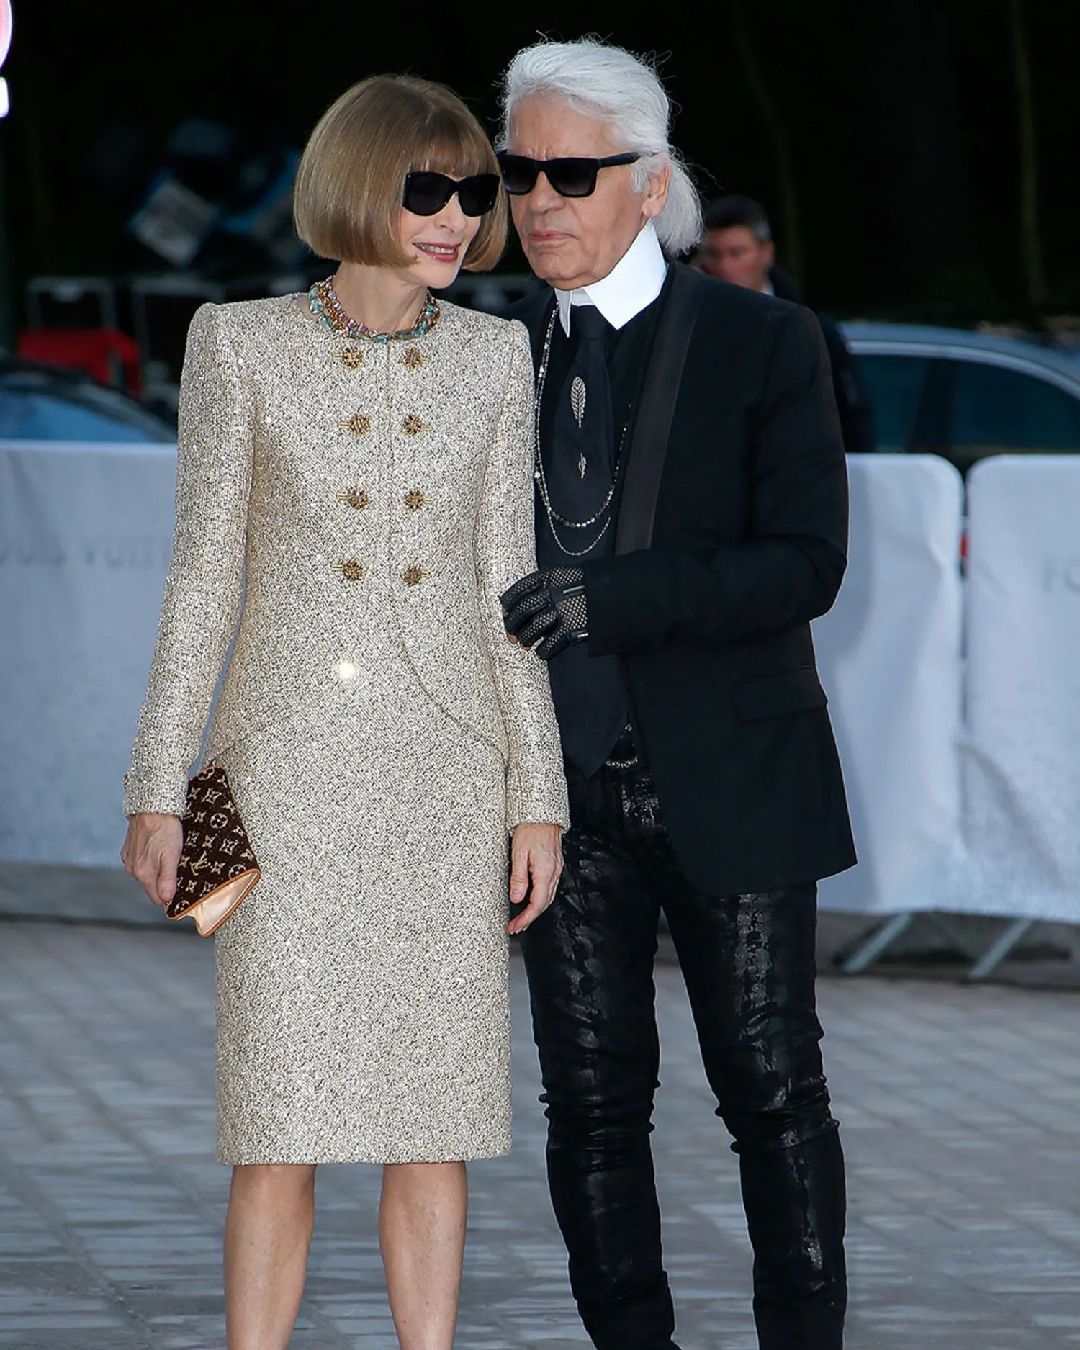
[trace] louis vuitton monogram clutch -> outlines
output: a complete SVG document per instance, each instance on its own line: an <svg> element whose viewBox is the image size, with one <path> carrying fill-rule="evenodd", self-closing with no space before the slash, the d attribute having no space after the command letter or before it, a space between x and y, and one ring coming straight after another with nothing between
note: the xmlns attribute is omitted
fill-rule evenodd
<svg viewBox="0 0 1080 1350"><path fill-rule="evenodd" d="M177 871L177 891L164 912L171 921L192 916L200 936L208 937L216 932L260 879L261 874L230 789L224 767L210 763L188 782L185 814L182 818L183 844Z"/></svg>

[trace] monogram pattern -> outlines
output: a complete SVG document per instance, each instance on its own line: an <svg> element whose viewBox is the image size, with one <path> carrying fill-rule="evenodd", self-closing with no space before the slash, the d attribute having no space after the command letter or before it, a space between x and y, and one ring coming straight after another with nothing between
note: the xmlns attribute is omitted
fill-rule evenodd
<svg viewBox="0 0 1080 1350"><path fill-rule="evenodd" d="M170 919L182 918L195 905L226 883L245 873L257 869L257 864L241 819L232 798L224 768L210 763L189 781L186 808L182 818L183 844L178 866L176 895L165 910Z"/></svg>

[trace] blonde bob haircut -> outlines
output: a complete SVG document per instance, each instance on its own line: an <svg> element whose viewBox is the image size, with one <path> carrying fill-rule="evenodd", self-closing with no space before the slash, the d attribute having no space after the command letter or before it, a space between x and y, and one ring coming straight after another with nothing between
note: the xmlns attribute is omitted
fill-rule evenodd
<svg viewBox="0 0 1080 1350"><path fill-rule="evenodd" d="M440 171L456 178L482 173L500 173L492 145L475 116L448 87L412 76L372 76L347 89L323 115L310 136L299 165L294 189L293 212L297 235L320 257L377 266L408 266L411 261L399 243L399 226L405 175L412 170ZM494 208L484 215L462 265L471 272L489 270L500 258L505 246L508 220L505 194L500 191Z"/></svg>

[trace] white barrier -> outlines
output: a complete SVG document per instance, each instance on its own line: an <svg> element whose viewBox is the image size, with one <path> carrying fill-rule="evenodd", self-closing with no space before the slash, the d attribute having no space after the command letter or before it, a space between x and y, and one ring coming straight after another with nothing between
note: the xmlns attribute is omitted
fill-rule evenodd
<svg viewBox="0 0 1080 1350"><path fill-rule="evenodd" d="M866 455L849 457L851 519L848 571L835 607L814 625L815 645L842 761L860 862L857 868L821 884L822 907L878 914L935 908L957 848L960 828L960 783L955 747L960 731L962 594L959 562L962 524L962 481L954 468L936 455Z"/></svg>
<svg viewBox="0 0 1080 1350"><path fill-rule="evenodd" d="M962 594L958 566L962 487L952 467L934 456L851 456L852 525L849 570L836 607L814 626L819 660L847 779L861 865L822 884L823 905L878 915L932 910L1071 920L1080 916L1080 458L997 458L977 467L970 480L969 650L965 677L960 648ZM115 865L122 836L121 783L144 689L171 542L175 457L170 447L0 444L0 859ZM960 721L965 678L970 695L966 727Z"/></svg>
<svg viewBox="0 0 1080 1350"><path fill-rule="evenodd" d="M0 442L0 859L117 865L124 824L121 812L122 780L143 695L171 547L175 461L174 448Z"/></svg>
<svg viewBox="0 0 1080 1350"><path fill-rule="evenodd" d="M962 753L967 859L958 881L943 898L943 909L1080 922L1080 456L998 456L978 464L969 477L969 525L967 731Z"/></svg>

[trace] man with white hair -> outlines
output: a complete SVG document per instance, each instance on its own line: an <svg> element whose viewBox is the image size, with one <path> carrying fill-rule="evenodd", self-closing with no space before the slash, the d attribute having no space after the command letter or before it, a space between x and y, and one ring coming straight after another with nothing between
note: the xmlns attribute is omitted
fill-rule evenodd
<svg viewBox="0 0 1080 1350"><path fill-rule="evenodd" d="M667 263L697 243L701 214L693 186L668 142L669 102L654 69L620 48L589 40L535 45L514 57L505 78L501 166L517 230L530 265L548 287L516 308L532 334L537 370L536 458L538 567L503 595L508 632L548 660L570 786L571 815L559 898L523 941L549 1123L548 1168L553 1205L568 1249L571 1285L586 1329L599 1350L668 1350L675 1345L649 1139L659 1057L652 985L659 910L664 909L692 1003L706 1073L736 1150L754 1261L754 1311L762 1350L839 1350L845 1307L843 1158L823 1072L814 997L816 881L855 862L843 785L808 624L831 607L845 568L847 501L843 450L820 328L808 310Z"/></svg>

